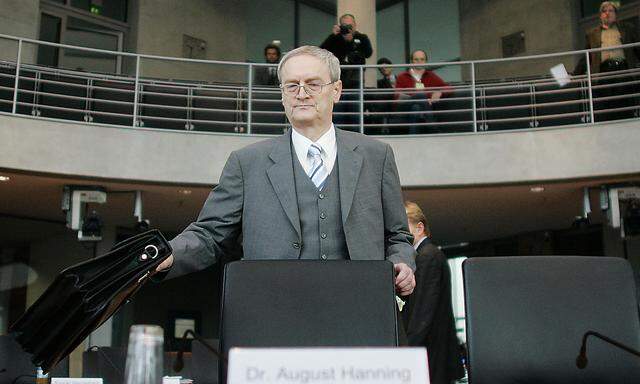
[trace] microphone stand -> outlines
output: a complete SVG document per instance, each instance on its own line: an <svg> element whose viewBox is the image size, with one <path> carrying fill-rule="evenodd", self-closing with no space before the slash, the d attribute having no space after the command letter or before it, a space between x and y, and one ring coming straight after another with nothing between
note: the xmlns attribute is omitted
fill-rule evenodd
<svg viewBox="0 0 640 384"><path fill-rule="evenodd" d="M582 342L579 354L576 359L576 365L579 369L583 369L587 366L588 360L586 354L586 343L588 336L593 336L598 338L633 355L640 357L640 351L637 350L619 342L606 336L594 331L588 330L590 331L585 332L582 338Z"/></svg>
<svg viewBox="0 0 640 384"><path fill-rule="evenodd" d="M211 345L200 336L193 331L189 329L182 334L181 340L188 341L187 336L190 335L196 340L200 342L207 349L216 356L219 360L223 362L224 366L228 365L227 364L227 360L216 348ZM179 349L176 359L174 363L173 368L175 372L180 372L184 367L184 361L183 357L185 346Z"/></svg>

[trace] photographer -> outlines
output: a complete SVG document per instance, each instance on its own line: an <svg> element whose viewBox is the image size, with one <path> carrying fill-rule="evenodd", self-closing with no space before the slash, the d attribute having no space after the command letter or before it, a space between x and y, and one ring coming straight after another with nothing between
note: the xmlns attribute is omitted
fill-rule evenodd
<svg viewBox="0 0 640 384"><path fill-rule="evenodd" d="M341 65L360 65L365 64L365 59L370 57L373 52L371 44L368 36L357 31L356 26L355 17L350 14L343 14L339 20L340 25L334 25L332 34L328 36L322 44L321 47L333 53L339 60ZM359 88L359 71L356 69L348 69L343 69L341 79L343 84L343 88Z"/></svg>

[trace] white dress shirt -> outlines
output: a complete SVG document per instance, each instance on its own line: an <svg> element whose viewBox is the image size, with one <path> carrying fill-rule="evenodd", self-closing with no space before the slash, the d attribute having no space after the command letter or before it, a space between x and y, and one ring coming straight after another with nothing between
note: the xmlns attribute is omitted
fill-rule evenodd
<svg viewBox="0 0 640 384"><path fill-rule="evenodd" d="M414 244L414 249L417 251L418 248L425 239L427 239L427 237L422 237L424 238L421 238L418 242Z"/></svg>
<svg viewBox="0 0 640 384"><path fill-rule="evenodd" d="M332 122L330 129L315 142L318 145L322 148L321 157L327 170L327 174L330 174L334 166L337 155L337 151L335 127ZM296 155L300 163L307 174L311 165L308 160L307 156L310 144L314 144L311 140L301 134L294 128L292 128L292 141Z"/></svg>

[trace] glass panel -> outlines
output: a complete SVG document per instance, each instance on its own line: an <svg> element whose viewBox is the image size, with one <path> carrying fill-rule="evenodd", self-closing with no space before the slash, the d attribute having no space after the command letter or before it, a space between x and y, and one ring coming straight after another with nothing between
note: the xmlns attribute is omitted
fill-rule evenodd
<svg viewBox="0 0 640 384"><path fill-rule="evenodd" d="M71 0L71 6L90 12L90 13L103 16L120 21L126 22L127 14L127 0Z"/></svg>
<svg viewBox="0 0 640 384"><path fill-rule="evenodd" d="M39 40L58 43L60 42L61 18L42 13L41 20ZM38 45L37 64L55 67L58 65L59 53L59 49L51 46Z"/></svg>
<svg viewBox="0 0 640 384"><path fill-rule="evenodd" d="M94 48L117 51L119 38L118 32L109 30L104 27L81 20L75 18L69 17L67 21L67 29L65 35L65 44ZM117 56L113 55L75 50L65 48L63 58L62 66L69 69L109 73L117 73Z"/></svg>
<svg viewBox="0 0 640 384"><path fill-rule="evenodd" d="M287 51L292 49L294 44L294 9L293 2L289 0L272 0L268 2L255 1L251 3L246 15L247 25L250 26L251 33L247 33L247 56L249 61L258 62L265 62L264 51L265 46L275 40L281 41L280 47L283 55Z"/></svg>
<svg viewBox="0 0 640 384"><path fill-rule="evenodd" d="M406 62L407 58L405 56L404 47L405 43L404 22L404 3L399 3L381 10L376 13L377 32L377 42L378 52L373 53L379 58L384 57L389 58L392 62L397 64Z"/></svg>
<svg viewBox="0 0 640 384"><path fill-rule="evenodd" d="M301 3L299 7L299 16L300 20L299 27L299 41L300 45L320 45L332 32L332 27L336 22L336 15L327 13L325 12Z"/></svg>
<svg viewBox="0 0 640 384"><path fill-rule="evenodd" d="M458 1L430 0L409 0L410 45L411 50L422 49L427 52L429 62L452 61L460 57L460 31ZM437 71L438 75L447 81L459 81L461 77L460 68L456 66L449 66Z"/></svg>

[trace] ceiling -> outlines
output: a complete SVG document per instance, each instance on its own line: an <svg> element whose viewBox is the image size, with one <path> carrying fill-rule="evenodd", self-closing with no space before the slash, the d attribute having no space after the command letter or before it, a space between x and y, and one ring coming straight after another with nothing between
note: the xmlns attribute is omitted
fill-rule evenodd
<svg viewBox="0 0 640 384"><path fill-rule="evenodd" d="M96 185L104 188L108 191L107 203L102 205L92 205L106 225L133 228L136 221L133 215L134 190L143 190L143 215L150 220L152 226L168 233L178 232L197 217L199 210L210 191L210 187L148 184L116 181L72 178L55 175L37 175L0 170L0 174L12 178L7 182L0 182L0 242L32 241L69 230L64 226L66 218L61 208L63 186L68 185ZM404 197L421 205L430 221L434 237L440 244L453 244L463 242L495 239L526 232L569 228L576 216L581 214L583 188L615 183L640 182L640 175L560 182L544 184L545 192L537 193L530 192L533 185L511 185L456 188L422 188L403 190ZM591 221L602 222L602 216L597 207L598 196L595 190L590 194L594 213Z"/></svg>

